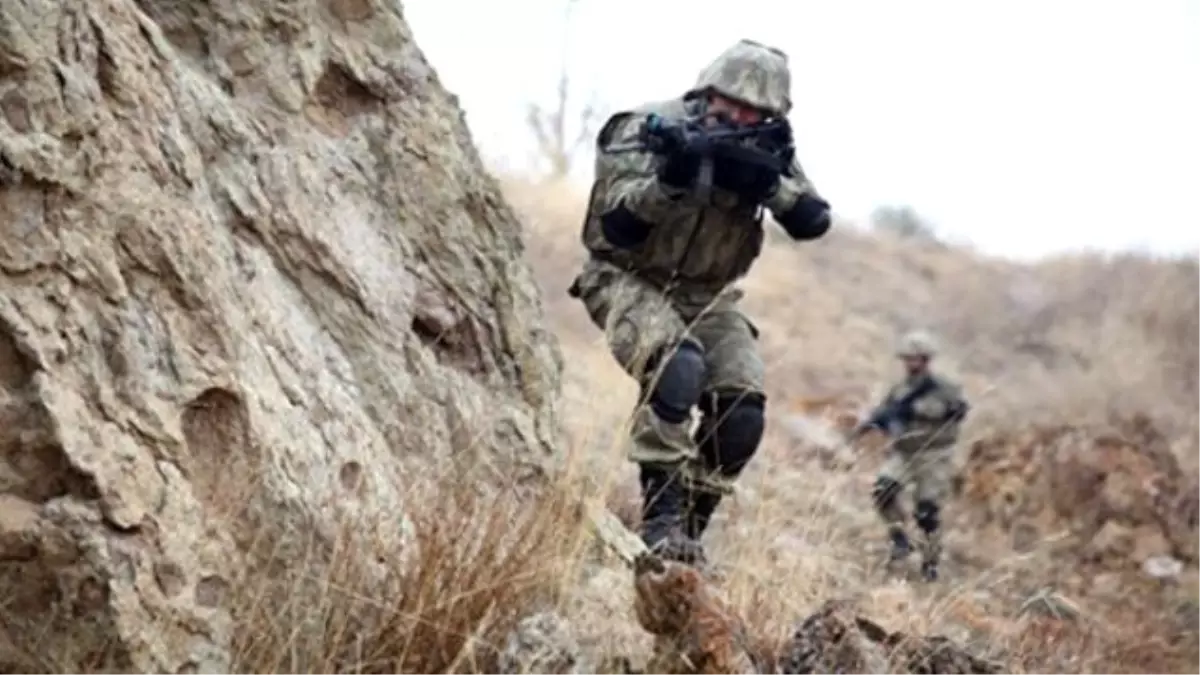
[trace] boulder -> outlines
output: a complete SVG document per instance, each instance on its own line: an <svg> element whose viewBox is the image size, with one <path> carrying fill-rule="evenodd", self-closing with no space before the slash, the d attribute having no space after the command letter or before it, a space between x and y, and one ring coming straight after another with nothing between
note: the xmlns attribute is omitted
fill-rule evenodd
<svg viewBox="0 0 1200 675"><path fill-rule="evenodd" d="M1064 548L1073 559L1106 568L1136 570L1143 560L1156 555L1173 555L1186 562L1195 563L1199 512L1197 476L1181 469L1176 451L1146 416L1136 415L1101 428L1080 426L1034 427L1015 432L994 434L974 441L969 448L959 487L965 525L975 531L994 527L1014 533L1014 538L1044 543L1065 532L1071 535Z"/></svg>
<svg viewBox="0 0 1200 675"><path fill-rule="evenodd" d="M169 672L230 668L230 584L261 528L303 525L317 538L332 537L344 510L395 513L394 536L402 544L404 500L421 498L419 472L466 456L495 471L536 473L553 457L561 356L547 331L515 217L481 164L458 107L417 47L397 2L377 0L209 0L6 0L0 10L0 593L7 600L0 632L0 667Z"/></svg>

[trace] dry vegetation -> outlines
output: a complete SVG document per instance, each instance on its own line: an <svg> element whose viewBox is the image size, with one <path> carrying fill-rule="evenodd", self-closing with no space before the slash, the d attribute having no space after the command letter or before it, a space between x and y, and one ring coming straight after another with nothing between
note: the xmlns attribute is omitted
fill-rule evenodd
<svg viewBox="0 0 1200 675"><path fill-rule="evenodd" d="M944 363L963 379L976 405L967 443L1007 431L1057 424L1099 429L1140 414L1168 439L1180 472L1197 473L1197 259L1150 260L1134 256L1074 256L1026 266L986 258L955 247L842 229L821 242L801 247L772 236L761 263L746 282L747 308L760 327L771 380L772 429L738 494L719 511L709 546L722 565L721 593L748 621L760 659L773 660L798 621L831 598L847 599L890 630L949 636L1019 672L1194 672L1197 662L1195 550L1181 580L1159 584L1141 577L1136 564L1104 570L1086 567L1047 538L1018 551L972 532L971 503L953 503L945 582L933 587L883 576L881 534L868 502L876 455L866 451L848 467L830 468L788 422L829 403L842 412L857 409L894 371L886 352L896 332L916 323L934 327L953 345ZM622 458L622 429L635 389L612 363L585 315L564 293L577 264L581 195L569 189L511 181L507 192L526 217L528 253L544 284L545 302L563 346L567 368L563 407L569 439L568 476L550 487L479 490L453 472L428 483L409 514L350 515L334 545L317 545L303 524L266 528L244 546L253 561L234 589L236 667L239 672L496 672L507 640L521 619L542 611L566 618L581 649L577 668L612 672L646 660L652 641L635 623L630 575L586 538L579 505L587 498L603 499L630 520L636 501L632 469ZM12 657L5 672L57 670L55 657L39 650L39 634L7 614L0 623L0 643ZM1038 593L1072 616L1021 609L1024 601ZM1106 594L1088 590L1102 572L1119 575Z"/></svg>
<svg viewBox="0 0 1200 675"><path fill-rule="evenodd" d="M522 494L512 490L483 492L453 474L428 486L423 506L412 514L411 530L401 551L390 545L379 534L400 525L392 518L348 519L333 546L315 546L296 533L279 533L259 541L253 557L258 564L247 572L237 593L239 630L235 633L235 672L352 672L375 673L416 672L495 672L505 638L534 607L553 608L561 601L561 580L569 576L580 540L570 535L581 532L575 509L554 489Z"/></svg>
<svg viewBox="0 0 1200 675"><path fill-rule="evenodd" d="M953 344L947 364L966 381L978 405L968 436L1061 423L1098 428L1143 413L1169 436L1186 473L1196 473L1197 261L1078 255L1023 267L946 246L843 230L819 244L798 248L776 237L747 284L749 309L759 324L772 378L773 430L737 497L719 513L711 547L724 566L720 591L748 621L761 659L777 656L797 621L831 598L851 598L865 614L894 630L948 635L1020 672L1188 672L1196 665L1195 569L1180 583L1160 584L1123 571L1117 597L1057 592L1071 563L1050 539L1020 552L979 542L964 517L950 531L947 582L932 588L882 575L880 533L866 499L875 457L868 454L848 470L822 470L810 447L787 431L787 415L820 398L854 409L894 372L886 351L896 331L914 324L933 325ZM450 479L434 487L414 518L412 554L401 567L377 564L397 559L371 540L378 525L348 528L343 546L246 579L238 665L250 671L484 672L495 668L507 637L520 618L548 610L569 620L585 660L576 667L609 671L645 661L652 641L636 624L628 574L586 541L577 515L581 498L602 497L629 520L636 504L631 468L622 460L621 431L634 390L608 357L584 314L564 293L576 264L580 195L566 189L510 182L507 191L526 217L530 256L544 284L545 301L563 345L567 367L564 408L570 441L569 482L521 499L511 491L481 495ZM1039 592L1073 616L1062 619L1022 603Z"/></svg>
<svg viewBox="0 0 1200 675"><path fill-rule="evenodd" d="M1168 259L1090 254L1060 256L1031 266L989 258L964 248L843 227L821 242L798 246L772 235L760 263L745 282L747 309L761 330L761 345L768 364L771 423L769 438L734 499L719 512L712 547L728 570L724 590L764 636L784 637L794 624L828 598L856 596L865 613L895 629L943 633L980 646L1020 670L1193 670L1196 665L1195 506L1173 507L1172 516L1194 537L1178 552L1190 563L1181 583L1164 585L1141 578L1135 561L1115 564L1122 591L1102 597L1087 588L1095 576L1114 571L1073 563L1079 550L1048 538L1017 550L971 531L978 509L970 503L952 504L947 583L932 589L884 578L879 567L883 544L867 496L878 456L864 452L848 470L824 470L807 435L796 437L796 412L829 400L837 413L862 408L897 368L887 354L897 333L912 326L932 326L949 345L940 365L964 380L975 406L965 445L1011 432L1069 426L1090 438L1128 427L1132 418L1146 420L1163 438L1191 497L1197 472L1197 361L1200 284L1196 257ZM583 199L573 188L511 180L506 189L530 228L527 243L566 357L565 410L572 448L596 475L616 476L610 501L619 512L630 513L635 505L633 473L620 456L620 429L635 391L611 360L585 314L564 292L583 257L578 241ZM1023 600L1047 587L1060 590L1081 608L1081 618L1063 624L1020 609Z"/></svg>

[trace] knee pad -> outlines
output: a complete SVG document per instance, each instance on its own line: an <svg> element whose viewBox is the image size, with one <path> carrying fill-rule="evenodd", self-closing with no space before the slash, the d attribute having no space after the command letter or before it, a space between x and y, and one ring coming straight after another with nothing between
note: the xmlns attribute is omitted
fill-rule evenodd
<svg viewBox="0 0 1200 675"><path fill-rule="evenodd" d="M902 490L902 485L896 480L886 477L878 477L875 483L872 492L872 499L877 509L885 509L891 506Z"/></svg>
<svg viewBox="0 0 1200 675"><path fill-rule="evenodd" d="M600 219L602 233L607 241L618 248L625 249L633 248L643 243L648 237L652 227L651 223L641 219L621 203L616 208L603 214Z"/></svg>
<svg viewBox="0 0 1200 675"><path fill-rule="evenodd" d="M739 392L706 397L702 403L703 418L698 432L699 448L707 465L718 469L725 475L737 477L756 453L762 439L765 427L765 395L758 392Z"/></svg>
<svg viewBox="0 0 1200 675"><path fill-rule="evenodd" d="M706 369L702 347L692 340L685 340L666 355L661 368L656 371L657 380L652 382L653 387L650 397L651 408L660 418L669 423L677 424L689 420L692 407L699 402L706 376Z"/></svg>
<svg viewBox="0 0 1200 675"><path fill-rule="evenodd" d="M936 532L940 525L940 509L937 503L927 500L921 500L917 502L914 512L914 518L917 524L924 532L929 533Z"/></svg>

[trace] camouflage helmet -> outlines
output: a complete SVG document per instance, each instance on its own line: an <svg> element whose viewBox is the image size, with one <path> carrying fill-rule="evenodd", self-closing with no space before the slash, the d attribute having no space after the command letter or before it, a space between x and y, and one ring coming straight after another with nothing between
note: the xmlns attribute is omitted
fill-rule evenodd
<svg viewBox="0 0 1200 675"><path fill-rule="evenodd" d="M714 61L701 72L693 88L687 93L686 98L692 98L709 90L766 111L775 116L784 116L790 111L792 103L790 97L791 77L787 54L780 50L748 39L742 39L719 55Z"/></svg>
<svg viewBox="0 0 1200 675"><path fill-rule="evenodd" d="M902 336L896 350L897 357L923 356L929 359L937 353L937 349L934 338L928 333L923 331L913 331Z"/></svg>

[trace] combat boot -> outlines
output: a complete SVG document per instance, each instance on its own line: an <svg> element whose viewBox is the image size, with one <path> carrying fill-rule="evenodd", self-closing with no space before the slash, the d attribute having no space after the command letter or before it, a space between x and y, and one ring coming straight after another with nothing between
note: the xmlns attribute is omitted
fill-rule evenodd
<svg viewBox="0 0 1200 675"><path fill-rule="evenodd" d="M710 522L713 515L722 500L722 495L718 493L696 490L690 490L690 506L687 516L685 532L688 537L699 543Z"/></svg>
<svg viewBox="0 0 1200 675"><path fill-rule="evenodd" d="M911 546L907 535L903 528L898 526L894 526L890 528L889 534L891 542L891 549L889 557L890 562L896 563L905 560L909 555L911 551Z"/></svg>
<svg viewBox="0 0 1200 675"><path fill-rule="evenodd" d="M922 562L921 569L921 575L923 580L927 582L935 582L938 578L938 561L934 559L927 559Z"/></svg>
<svg viewBox="0 0 1200 675"><path fill-rule="evenodd" d="M665 558L689 564L704 563L703 552L699 544L690 538L685 531L684 513L687 496L677 467L648 464L642 464L640 468L640 480L643 498L641 537L650 551Z"/></svg>

